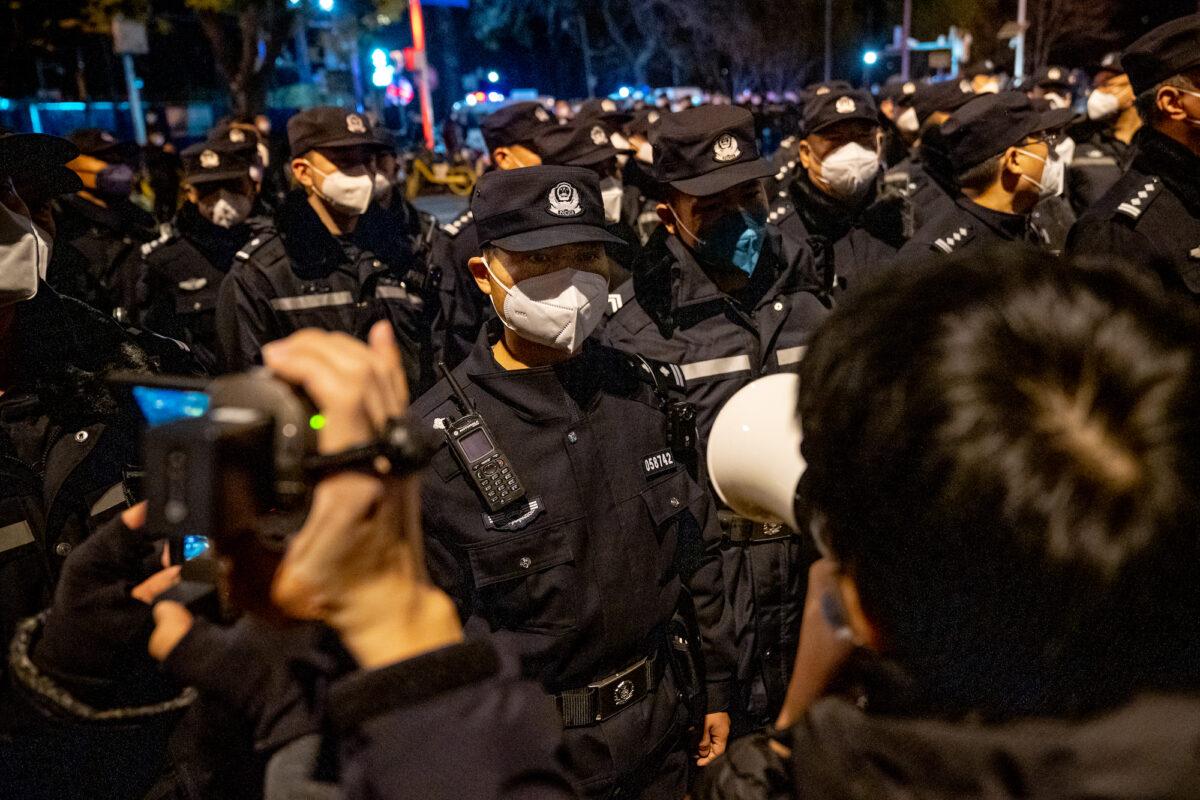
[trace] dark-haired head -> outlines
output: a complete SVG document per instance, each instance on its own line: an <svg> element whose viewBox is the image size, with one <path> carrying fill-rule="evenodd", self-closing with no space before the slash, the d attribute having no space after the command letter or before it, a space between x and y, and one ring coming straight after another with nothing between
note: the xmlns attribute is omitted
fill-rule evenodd
<svg viewBox="0 0 1200 800"><path fill-rule="evenodd" d="M1200 346L1193 316L1135 275L1118 269L1084 269L1031 250L1000 251L893 272L861 288L816 334L802 366L800 408L808 467L799 499L819 518L874 643L906 670L928 706L946 713L979 712L993 716L1080 713L1117 703L1137 691L1194 686L1200 621Z"/></svg>

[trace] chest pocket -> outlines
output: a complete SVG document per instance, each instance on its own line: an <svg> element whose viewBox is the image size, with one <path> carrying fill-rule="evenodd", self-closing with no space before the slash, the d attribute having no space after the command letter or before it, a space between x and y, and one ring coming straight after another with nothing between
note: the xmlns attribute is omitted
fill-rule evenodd
<svg viewBox="0 0 1200 800"><path fill-rule="evenodd" d="M571 543L572 535L584 522L578 519L469 549L467 557L483 613L492 628L558 634L568 633L576 628L583 589Z"/></svg>
<svg viewBox="0 0 1200 800"><path fill-rule="evenodd" d="M705 494L690 478L682 467L658 480L635 497L621 505L623 521L627 528L651 529L655 533L658 555L659 583L665 583L700 557L703 547L700 531L696 519L701 515L706 498ZM691 509L691 515L683 515Z"/></svg>
<svg viewBox="0 0 1200 800"><path fill-rule="evenodd" d="M203 276L188 278L177 282L173 290L175 301L175 313L181 315L202 314L208 312L215 312L219 287L219 283Z"/></svg>

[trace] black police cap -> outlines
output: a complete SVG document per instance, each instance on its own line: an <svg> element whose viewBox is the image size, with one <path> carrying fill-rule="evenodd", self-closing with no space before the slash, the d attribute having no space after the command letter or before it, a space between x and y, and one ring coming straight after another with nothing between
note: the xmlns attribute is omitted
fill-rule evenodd
<svg viewBox="0 0 1200 800"><path fill-rule="evenodd" d="M0 174L24 174L58 167L72 160L79 155L80 151L71 141L60 137L38 133L20 133L7 128L0 127Z"/></svg>
<svg viewBox="0 0 1200 800"><path fill-rule="evenodd" d="M1038 70L1032 75L1028 85L1038 87L1050 89L1064 89L1070 91L1076 83L1075 78L1068 69L1058 66L1047 66Z"/></svg>
<svg viewBox="0 0 1200 800"><path fill-rule="evenodd" d="M251 169L257 162L257 150L256 145L233 142L226 138L217 138L195 144L185 149L181 155L185 177L191 184L239 179L251 176Z"/></svg>
<svg viewBox="0 0 1200 800"><path fill-rule="evenodd" d="M517 145L528 146L536 139L539 133L552 126L557 125L557 120L544 106L536 102L528 101L509 104L482 118L480 125L481 132L489 152L501 147Z"/></svg>
<svg viewBox="0 0 1200 800"><path fill-rule="evenodd" d="M610 98L593 98L581 104L575 116L575 122L587 122L598 121L607 127L610 131L617 130L633 118L633 114L622 110L615 101Z"/></svg>
<svg viewBox="0 0 1200 800"><path fill-rule="evenodd" d="M1099 75L1103 73L1108 73L1113 76L1125 74L1125 70L1121 61L1121 53L1117 51L1106 53L1091 69L1092 75Z"/></svg>
<svg viewBox="0 0 1200 800"><path fill-rule="evenodd" d="M951 81L940 82L920 85L913 97L913 107L921 125L935 112L953 113L975 97L975 94L968 81Z"/></svg>
<svg viewBox="0 0 1200 800"><path fill-rule="evenodd" d="M802 99L806 102L815 97L826 95L832 92L837 92L848 91L854 89L853 85L846 81L840 80L832 80L813 83L805 86L802 92Z"/></svg>
<svg viewBox="0 0 1200 800"><path fill-rule="evenodd" d="M137 148L136 144L119 140L109 131L97 128L82 128L74 131L66 137L78 149L79 154L91 156L103 161L126 160L134 154Z"/></svg>
<svg viewBox="0 0 1200 800"><path fill-rule="evenodd" d="M824 128L841 122L853 120L867 122L875 125L879 124L878 110L871 96L866 91L851 89L844 89L813 96L805 103L803 111L803 130L806 135L818 132Z"/></svg>
<svg viewBox="0 0 1200 800"><path fill-rule="evenodd" d="M984 94L973 98L952 115L941 127L941 136L946 153L955 170L961 172L1000 154L1023 141L1032 134L1061 128L1073 119L1074 115L1070 109L1039 111L1024 93L1012 91L995 94Z"/></svg>
<svg viewBox="0 0 1200 800"><path fill-rule="evenodd" d="M662 119L663 113L655 108L645 108L634 113L633 117L625 127L626 136L639 136L649 139L650 130Z"/></svg>
<svg viewBox="0 0 1200 800"><path fill-rule="evenodd" d="M899 75L891 75L886 79L880 92L881 98L905 105L915 94L920 85L917 81L906 80ZM847 83L847 88L851 88Z"/></svg>
<svg viewBox="0 0 1200 800"><path fill-rule="evenodd" d="M598 120L582 121L576 120L568 124L552 127L541 133L534 143L534 149L540 154L543 164L570 166L595 166L616 157L620 153L630 151L617 149L611 142L608 133Z"/></svg>
<svg viewBox="0 0 1200 800"><path fill-rule="evenodd" d="M1141 95L1166 80L1200 64L1200 14L1193 14L1169 22L1147 33L1123 51L1121 61L1130 79L1135 94Z"/></svg>
<svg viewBox="0 0 1200 800"><path fill-rule="evenodd" d="M651 173L655 180L688 195L705 196L719 193L739 184L766 177L775 172L770 164L760 157L756 142L753 115L745 108L723 105L692 107L676 113L664 114L650 132L650 140L655 155Z"/></svg>
<svg viewBox="0 0 1200 800"><path fill-rule="evenodd" d="M372 127L372 132L382 151L394 154L398 154L399 150L398 142L394 133L384 125L380 124Z"/></svg>
<svg viewBox="0 0 1200 800"><path fill-rule="evenodd" d="M581 242L624 244L623 240L607 232L598 178L592 170L576 167L543 165L512 170L497 170L484 175L476 182L470 206L481 246L491 244L509 251L522 252Z"/></svg>
<svg viewBox="0 0 1200 800"><path fill-rule="evenodd" d="M375 149L381 148L373 134L369 120L363 115L344 108L332 106L321 106L301 111L290 118L287 125L290 152L294 159L310 151L318 149L360 146Z"/></svg>

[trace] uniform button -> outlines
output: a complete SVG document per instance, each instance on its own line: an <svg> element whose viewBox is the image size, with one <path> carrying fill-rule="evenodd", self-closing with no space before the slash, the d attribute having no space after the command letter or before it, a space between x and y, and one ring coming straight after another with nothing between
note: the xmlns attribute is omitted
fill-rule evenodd
<svg viewBox="0 0 1200 800"><path fill-rule="evenodd" d="M77 443L83 443L87 441L89 437L89 433L85 430L81 430L74 434L74 438Z"/></svg>
<svg viewBox="0 0 1200 800"><path fill-rule="evenodd" d="M197 302L196 301L193 305L194 310L198 310L197 311L201 309L201 303Z"/></svg>
<svg viewBox="0 0 1200 800"><path fill-rule="evenodd" d="M55 553L60 557L64 558L68 556L73 549L71 544L67 542L59 542L55 547Z"/></svg>
<svg viewBox="0 0 1200 800"><path fill-rule="evenodd" d="M531 567L532 562L531 558L526 556L527 557L521 557L518 563L521 569L527 569Z"/></svg>
<svg viewBox="0 0 1200 800"><path fill-rule="evenodd" d="M784 310L784 305L782 301L776 301L773 306L774 310L778 312Z"/></svg>
<svg viewBox="0 0 1200 800"><path fill-rule="evenodd" d="M570 431L567 435L567 439L569 443L574 444L578 442L578 435L574 431Z"/></svg>
<svg viewBox="0 0 1200 800"><path fill-rule="evenodd" d="M670 505L674 508L678 508L680 505L680 500L676 497L671 497L669 500Z"/></svg>

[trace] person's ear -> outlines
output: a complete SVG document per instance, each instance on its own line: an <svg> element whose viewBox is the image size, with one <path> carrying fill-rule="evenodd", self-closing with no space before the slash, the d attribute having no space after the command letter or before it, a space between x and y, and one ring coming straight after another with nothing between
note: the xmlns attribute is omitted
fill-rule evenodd
<svg viewBox="0 0 1200 800"><path fill-rule="evenodd" d="M186 195L187 201L193 204L198 204L200 199L200 195L196 187L190 184L186 184Z"/></svg>
<svg viewBox="0 0 1200 800"><path fill-rule="evenodd" d="M1161 114L1168 119L1179 121L1187 119L1188 115L1182 104L1183 93L1175 87L1165 86L1159 89L1156 98L1156 104Z"/></svg>
<svg viewBox="0 0 1200 800"><path fill-rule="evenodd" d="M669 235L677 235L677 221L674 212L668 204L659 202L656 206L656 212L660 221Z"/></svg>
<svg viewBox="0 0 1200 800"><path fill-rule="evenodd" d="M806 139L802 139L799 143L797 150L798 157L801 165L806 171L811 169L811 166L814 160L814 155L811 145Z"/></svg>
<svg viewBox="0 0 1200 800"><path fill-rule="evenodd" d="M304 188L309 189L314 187L314 179L312 167L304 158L296 158L291 161L291 168L293 176L298 184Z"/></svg>
<svg viewBox="0 0 1200 800"><path fill-rule="evenodd" d="M883 634L863 610L859 593L852 577L845 573L839 573L837 578L839 598L846 616L846 623L852 632L856 644L881 652L883 647Z"/></svg>
<svg viewBox="0 0 1200 800"><path fill-rule="evenodd" d="M469 259L468 266L478 288L484 294L490 296L492 292L490 277L482 257L476 256Z"/></svg>
<svg viewBox="0 0 1200 800"><path fill-rule="evenodd" d="M499 169L503 170L512 168L512 155L508 148L504 146L496 147L492 154L492 160L494 165Z"/></svg>

